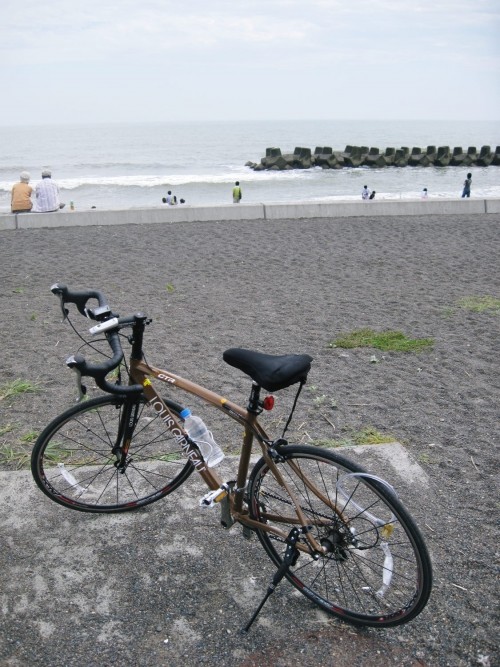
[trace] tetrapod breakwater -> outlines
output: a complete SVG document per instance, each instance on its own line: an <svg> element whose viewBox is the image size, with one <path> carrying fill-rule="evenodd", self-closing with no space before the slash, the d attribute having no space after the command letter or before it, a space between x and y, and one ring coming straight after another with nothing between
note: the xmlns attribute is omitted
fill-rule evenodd
<svg viewBox="0 0 500 667"><path fill-rule="evenodd" d="M275 170L308 169L314 167L320 167L324 169L337 169L359 167L363 166L377 168L390 167L426 167L430 166L443 167L500 166L500 145L493 151L490 146L482 146L479 150L473 146L463 149L462 147L436 146L430 145L423 149L419 147L408 147L379 149L374 147L347 145L343 151L335 151L330 147L316 147L314 153L310 148L296 147L293 153L284 153L277 147L267 148L265 157L261 158L260 163L249 161L244 165L256 171Z"/></svg>

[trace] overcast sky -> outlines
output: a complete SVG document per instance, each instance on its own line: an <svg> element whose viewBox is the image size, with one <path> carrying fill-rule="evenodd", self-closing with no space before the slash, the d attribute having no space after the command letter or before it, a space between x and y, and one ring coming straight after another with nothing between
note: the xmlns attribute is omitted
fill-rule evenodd
<svg viewBox="0 0 500 667"><path fill-rule="evenodd" d="M117 121L288 119L455 119L499 120L500 116L500 0L132 0L53 0L43 3L27 0L2 0L0 22L0 124Z"/></svg>

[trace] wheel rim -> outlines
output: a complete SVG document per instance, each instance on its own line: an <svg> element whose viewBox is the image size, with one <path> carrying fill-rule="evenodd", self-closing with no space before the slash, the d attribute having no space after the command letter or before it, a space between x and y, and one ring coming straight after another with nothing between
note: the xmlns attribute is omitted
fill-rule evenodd
<svg viewBox="0 0 500 667"><path fill-rule="evenodd" d="M192 468L182 455L181 449L156 414L144 400L140 402L134 434L128 452L116 446L120 439L118 433L123 406L123 400L107 398L102 401L90 402L79 410L67 413L66 417L56 422L40 436L39 443L35 448L36 456L36 468L42 490L54 500L69 507L91 511L109 511L131 509L151 503L168 494L190 474Z"/></svg>
<svg viewBox="0 0 500 667"><path fill-rule="evenodd" d="M325 554L302 554L287 576L296 588L328 612L362 625L396 625L411 619L425 606L430 588L430 566L419 534L411 519L396 500L378 483L356 474L356 466L345 467L339 459L295 451L293 459L301 471L314 479L318 489L327 502L320 501L295 472L291 471L285 460L277 466L298 499L315 538L325 549ZM262 464L252 479L250 493L250 510L253 517L262 522L277 526L287 533L292 524L284 519L281 525L277 517L291 517L292 503L270 473L266 464ZM285 547L284 541L260 530L258 536L267 552L276 564L280 563Z"/></svg>

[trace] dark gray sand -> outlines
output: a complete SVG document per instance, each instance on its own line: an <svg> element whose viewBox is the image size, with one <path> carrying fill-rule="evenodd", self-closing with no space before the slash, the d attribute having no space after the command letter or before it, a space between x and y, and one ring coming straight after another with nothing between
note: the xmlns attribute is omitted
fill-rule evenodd
<svg viewBox="0 0 500 667"><path fill-rule="evenodd" d="M141 533L127 520L121 531L130 531L130 548L110 563L123 569L120 607L99 606L92 617L82 613L82 600L63 610L49 585L42 605L31 607L32 581L26 574L24 597L13 600L3 595L0 665L238 665L441 666L498 665L497 622L498 506L499 312L477 312L460 306L462 298L489 295L500 299L499 215L475 215L173 224L16 231L0 233L2 342L0 386L21 378L38 383L43 391L0 401L0 446L30 449L18 444L71 404L75 394L73 376L63 363L67 355L77 351L79 342L66 323L61 325L56 300L48 289L53 282L102 289L120 315L142 310L155 320L146 333L148 360L208 386L245 405L249 382L222 361L222 350L236 345L273 353L308 352L315 359L289 439L304 441L321 438L345 441L364 428L374 428L400 442L428 476L428 484L411 488L400 484L397 491L419 523L434 561L435 585L429 604L419 617L407 625L384 631L354 629L319 613L285 582L261 613L263 619L243 641L236 633L264 592L273 568L258 544L217 528L217 518L200 518L193 499L194 525L213 525L217 533L218 556L203 552L203 536L187 524L177 561L158 560L159 545L175 539L161 521L175 505L174 495L142 512ZM88 516L57 507L35 490L41 527L33 549L11 543L1 549L3 590L10 589L6 578L32 572L37 558L43 559L52 515L72 529L67 541L90 526ZM417 354L385 353L373 349L341 350L327 347L335 335L365 327L400 330L412 338L435 338L433 350ZM251 595L236 595L224 573L234 562L259 582ZM273 433L293 399L291 390L278 393L278 408L265 419ZM228 436L217 415L209 424L228 453L236 453L238 440ZM161 593L155 580L158 572L170 583ZM100 594L84 584L79 598ZM182 636L184 642L164 644L164 636ZM212 610L220 621L207 623L207 610Z"/></svg>

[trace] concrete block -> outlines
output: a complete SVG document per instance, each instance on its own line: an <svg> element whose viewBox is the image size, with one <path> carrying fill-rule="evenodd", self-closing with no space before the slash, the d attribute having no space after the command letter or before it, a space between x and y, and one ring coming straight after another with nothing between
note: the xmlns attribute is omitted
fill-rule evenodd
<svg viewBox="0 0 500 667"><path fill-rule="evenodd" d="M69 212L60 211L45 213L40 213L18 214L18 229L56 228L54 227L94 225L98 223L96 221L98 212L93 210L86 212L77 211Z"/></svg>
<svg viewBox="0 0 500 667"><path fill-rule="evenodd" d="M215 206L192 206L180 205L158 208L112 210L68 211L61 211L53 213L35 213L17 216L19 228L46 228L50 227L134 224L141 224L206 221L264 219L264 209L262 204L230 204Z"/></svg>
<svg viewBox="0 0 500 667"><path fill-rule="evenodd" d="M327 202L315 202L303 201L284 203L227 204L215 206L200 206L182 205L141 209L99 210L48 213L44 214L10 214L0 215L0 231L5 230L47 228L70 226L92 226L140 224L159 224L276 219L303 219L321 217L355 217L433 215L446 215L500 213L500 199L431 199L400 200L378 199L371 201L338 200Z"/></svg>
<svg viewBox="0 0 500 667"><path fill-rule="evenodd" d="M492 162L495 154L491 152L491 147L486 145L481 147L480 153L478 157L476 162L478 166L489 166Z"/></svg>
<svg viewBox="0 0 500 667"><path fill-rule="evenodd" d="M499 214L500 212L500 199L487 199L483 202L485 203L486 211L488 213L492 213Z"/></svg>
<svg viewBox="0 0 500 667"><path fill-rule="evenodd" d="M264 206L266 219L294 219L324 217L357 217L390 216L435 215L482 214L486 213L484 200L477 199L425 200L390 200L350 201L320 202L316 203L306 202L268 204Z"/></svg>
<svg viewBox="0 0 500 667"><path fill-rule="evenodd" d="M277 147L268 147L270 148L266 148L266 157L277 157L281 155L281 149Z"/></svg>

